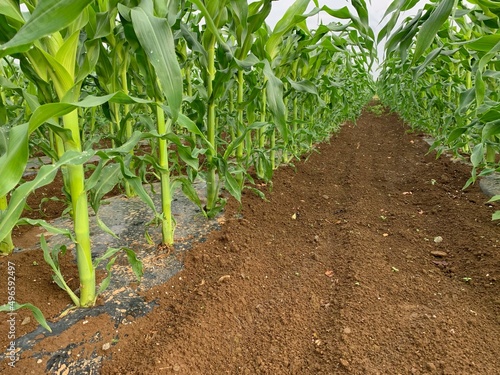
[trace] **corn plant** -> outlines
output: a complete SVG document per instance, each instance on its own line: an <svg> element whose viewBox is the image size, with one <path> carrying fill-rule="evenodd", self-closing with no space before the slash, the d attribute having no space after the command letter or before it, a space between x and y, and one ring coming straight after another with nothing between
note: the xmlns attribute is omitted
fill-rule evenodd
<svg viewBox="0 0 500 375"><path fill-rule="evenodd" d="M0 185L0 196L4 196L14 189L7 211L3 211L0 238L5 238L16 223L22 211L26 197L31 191L52 181L58 169L63 168L65 181L71 201L71 212L74 224L74 235L67 233L76 242L76 252L80 283L79 297L67 286L59 270L57 259L57 251L49 251L42 236L42 246L46 260L53 268L57 284L67 291L75 305L85 307L93 306L96 298L95 268L99 262L116 254L116 249L107 252L104 256L93 261L90 242L88 200L83 165L92 153L83 152L82 147L77 106L68 103L78 102L82 82L94 69L97 51L97 40L88 40L83 46L80 41L81 30L89 24L89 12L87 7L92 1L83 1L76 3L68 1L46 1L38 4L26 3L31 13L29 20L25 21L19 9L12 2L3 8L3 17L8 23L7 29L9 40L0 47L0 56L13 55L19 58L25 66L30 68L37 81L44 81L44 86L50 82L58 102L44 104L35 109L28 122L10 128L5 152L1 155L0 171L5 178ZM28 159L28 144L30 135L44 123L48 123L53 131L57 134L58 160L54 164L42 167L34 180L23 184L16 188L21 178ZM39 222L51 231L62 232L45 223ZM133 269L139 273L139 265L136 261ZM135 261L134 255L128 251L129 259ZM60 116L61 123L55 120ZM100 290L107 284L102 283ZM88 107L94 106L91 102Z"/></svg>
<svg viewBox="0 0 500 375"><path fill-rule="evenodd" d="M432 134L436 139L432 147L440 152L448 149L458 156L468 156L472 164L472 175L465 187L474 182L478 176L487 175L500 169L496 159L499 149L500 130L498 117L500 105L498 86L500 62L498 57L500 48L499 25L500 5L494 2L460 1L447 0L438 2L434 1L427 5L413 17L407 18L397 30L392 30L400 12L415 5L409 2L393 2L387 13L393 15L379 35L379 39L389 36L386 49L386 57L379 83L380 98L387 104L399 112L413 126ZM495 220L500 217L495 213Z"/></svg>

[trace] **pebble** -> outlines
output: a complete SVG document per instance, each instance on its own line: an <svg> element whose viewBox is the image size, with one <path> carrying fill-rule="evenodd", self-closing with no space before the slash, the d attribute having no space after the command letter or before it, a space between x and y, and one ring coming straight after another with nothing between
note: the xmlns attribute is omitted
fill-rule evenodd
<svg viewBox="0 0 500 375"><path fill-rule="evenodd" d="M437 243L441 243L443 240L444 239L440 236L438 236L434 238L434 242Z"/></svg>
<svg viewBox="0 0 500 375"><path fill-rule="evenodd" d="M431 251L431 254L436 257L447 257L448 254L446 252L442 251Z"/></svg>
<svg viewBox="0 0 500 375"><path fill-rule="evenodd" d="M349 327L345 327L347 328L344 328L343 332L346 334L348 334L352 333L352 331Z"/></svg>
<svg viewBox="0 0 500 375"><path fill-rule="evenodd" d="M427 370L433 372L437 370L437 369L434 363L430 362L429 361L426 365Z"/></svg>
<svg viewBox="0 0 500 375"><path fill-rule="evenodd" d="M341 358L340 360L340 364L345 367L349 367L349 362L345 359Z"/></svg>
<svg viewBox="0 0 500 375"><path fill-rule="evenodd" d="M102 349L105 351L110 349L111 345L110 343L105 343L104 345L103 343Z"/></svg>

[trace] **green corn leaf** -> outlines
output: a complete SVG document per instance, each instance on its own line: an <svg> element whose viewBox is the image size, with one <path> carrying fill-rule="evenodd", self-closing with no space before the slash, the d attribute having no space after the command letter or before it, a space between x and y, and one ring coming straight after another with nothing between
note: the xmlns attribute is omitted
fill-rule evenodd
<svg viewBox="0 0 500 375"><path fill-rule="evenodd" d="M496 195L492 197L491 196L490 201L489 199L487 203L491 203L495 202L500 201L500 195Z"/></svg>
<svg viewBox="0 0 500 375"><path fill-rule="evenodd" d="M78 30L65 39L64 43L60 46L55 57L57 60L64 68L69 74L71 78L71 85L74 81L76 62L76 53L79 43L80 34L80 30Z"/></svg>
<svg viewBox="0 0 500 375"><path fill-rule="evenodd" d="M306 17L301 17L306 10L311 0L296 0L287 10L281 19L277 23L265 45L266 50L271 59L275 59L279 51L279 47L282 42L283 37L285 33L286 33L294 27L301 21Z"/></svg>
<svg viewBox="0 0 500 375"><path fill-rule="evenodd" d="M117 258L118 257L114 257L110 259L106 265L107 275L102 281L100 284L97 292L96 295L99 295L105 291L109 286L111 279L112 274L111 269L115 262Z"/></svg>
<svg viewBox="0 0 500 375"><path fill-rule="evenodd" d="M482 141L485 142L489 140L493 135L500 135L500 116L497 120L489 122L483 127L482 132Z"/></svg>
<svg viewBox="0 0 500 375"><path fill-rule="evenodd" d="M251 125L243 127L241 135L237 138L231 141L224 153L223 158L226 161L230 160L229 159L232 155L235 149L244 141L247 134L249 132L260 129L270 124L266 122L255 122L251 124Z"/></svg>
<svg viewBox="0 0 500 375"><path fill-rule="evenodd" d="M56 258L56 261L52 258L51 252L47 244L44 236L42 235L40 239L40 245L42 249L44 257L45 262L49 265L54 273L53 278L56 283L59 287L67 292L74 304L78 307L80 306L80 300L76 295L66 283L62 274L60 270L59 265ZM58 251L54 251L55 257L57 257Z"/></svg>
<svg viewBox="0 0 500 375"><path fill-rule="evenodd" d="M177 146L177 151L181 159L189 166L195 170L198 170L199 164L199 159L193 156L190 148L184 145L179 137L172 133L166 134L166 138L171 142Z"/></svg>
<svg viewBox="0 0 500 375"><path fill-rule="evenodd" d="M96 214L96 222L100 229L104 232L112 236L113 237L118 239L119 237L104 223L98 214Z"/></svg>
<svg viewBox="0 0 500 375"><path fill-rule="evenodd" d="M0 14L2 14L22 24L26 23L25 22L21 12L20 13L19 7L14 0L4 0L0 2Z"/></svg>
<svg viewBox="0 0 500 375"><path fill-rule="evenodd" d="M315 95L317 96L318 95L318 91L316 85L314 85L311 81L307 80L303 80L299 82L293 81L292 79L288 78L288 80L290 84L295 90L299 92L303 92Z"/></svg>
<svg viewBox="0 0 500 375"><path fill-rule="evenodd" d="M192 3L195 4L202 14L206 22L208 30L214 35L219 45L223 47L231 55L231 50L222 37L220 33L219 29L212 18L210 13L201 0L188 0ZM213 0L212 3L216 3Z"/></svg>
<svg viewBox="0 0 500 375"><path fill-rule="evenodd" d="M485 95L486 90L486 86L482 76L482 72L478 69L476 72L475 81L475 96L476 104L478 107L483 103Z"/></svg>
<svg viewBox="0 0 500 375"><path fill-rule="evenodd" d="M275 123L279 131L285 142L288 142L288 130L286 124L286 111L283 99L283 84L280 79L277 78L271 68L269 62L265 59L263 72L267 81L266 88L267 93L266 97L269 108L274 117Z"/></svg>
<svg viewBox="0 0 500 375"><path fill-rule="evenodd" d="M53 83L57 93L60 99L61 99L70 91L74 84L73 73L68 71L61 62L57 60L57 57L54 57L45 51L43 50L39 50L45 59L44 63L47 65L47 69L51 71L53 75L49 75L49 77L55 76ZM71 47L71 45L66 44L67 47ZM65 57L60 57L63 59ZM72 60L70 57L70 61Z"/></svg>
<svg viewBox="0 0 500 375"><path fill-rule="evenodd" d="M453 130L450 134L447 140L447 143L450 144L460 137L462 135L469 129L465 127L461 127Z"/></svg>
<svg viewBox="0 0 500 375"><path fill-rule="evenodd" d="M180 113L177 122L178 125L201 138L206 147L208 147L212 153L215 153L215 150L204 134L192 120L187 116ZM167 112L170 116L170 108L162 105L159 105Z"/></svg>
<svg viewBox="0 0 500 375"><path fill-rule="evenodd" d="M79 153L81 152L67 151L56 164L42 166L39 171L34 180L23 183L13 191L7 210L3 212L0 222L0 239L5 238L11 231L16 224L24 209L27 197L35 190L52 182L54 179L58 170L62 165L71 164L75 165L85 163L92 157L93 153L87 152Z"/></svg>
<svg viewBox="0 0 500 375"><path fill-rule="evenodd" d="M97 39L101 38L106 37L112 33L111 24L112 26L112 20L116 19L118 9L114 8L112 11L96 13L96 27L95 34L91 38Z"/></svg>
<svg viewBox="0 0 500 375"><path fill-rule="evenodd" d="M58 31L67 26L83 13L83 11L93 0L81 0L77 1L67 0L45 0L39 1L30 18L10 41L0 46L0 57L17 53L27 51L33 42L43 37Z"/></svg>
<svg viewBox="0 0 500 375"><path fill-rule="evenodd" d="M500 102L496 107L492 107L487 110L486 112L481 115L480 120L482 123L486 123L500 119Z"/></svg>
<svg viewBox="0 0 500 375"><path fill-rule="evenodd" d="M58 228L50 224L46 221L41 219L37 219L21 218L17 223L17 225L25 225L25 224L33 226L40 226L48 232L52 234L59 235L63 235L73 241L77 241L76 240L70 230L62 228Z"/></svg>
<svg viewBox="0 0 500 375"><path fill-rule="evenodd" d="M352 4L356 10L362 23L366 28L367 29L369 29L369 21L368 12L366 4L364 0L352 0Z"/></svg>
<svg viewBox="0 0 500 375"><path fill-rule="evenodd" d="M398 13L394 13L391 17L389 21L384 25L377 36L377 40L379 43L385 38L389 35L394 28L396 26L399 14Z"/></svg>
<svg viewBox="0 0 500 375"><path fill-rule="evenodd" d="M475 90L473 87L472 89L466 90L462 92L461 92L459 97L460 99L459 106L457 110L458 113L461 114L465 113L473 102L475 98Z"/></svg>
<svg viewBox="0 0 500 375"><path fill-rule="evenodd" d="M202 203L196 190L193 186L192 182L186 178L181 177L176 179L182 184L181 187L183 192L189 200L195 204L198 208L202 209L203 204Z"/></svg>
<svg viewBox="0 0 500 375"><path fill-rule="evenodd" d="M14 37L17 31L15 28L9 25L8 18L4 15L0 14L0 43L5 43L9 41L10 39Z"/></svg>
<svg viewBox="0 0 500 375"><path fill-rule="evenodd" d="M123 249L119 248L108 248L104 254L99 257L98 257L93 260L93 264L94 268L97 268L101 262L114 256L115 254L121 250Z"/></svg>
<svg viewBox="0 0 500 375"><path fill-rule="evenodd" d="M0 196L4 196L16 186L22 177L27 163L29 154L28 139L28 123L9 128L7 136L6 131L3 127L0 130L5 135L8 140L6 149L2 155L0 155Z"/></svg>
<svg viewBox="0 0 500 375"><path fill-rule="evenodd" d="M415 79L417 78L425 72L427 67L433 60L437 58L443 49L443 47L438 47L431 52L429 53L424 62L415 69L414 75Z"/></svg>
<svg viewBox="0 0 500 375"><path fill-rule="evenodd" d="M20 304L16 302L5 304L0 306L0 312L9 312L17 310L24 308L29 309L32 313L36 321L44 328L51 333L52 331L45 318L43 314L39 308L29 303Z"/></svg>
<svg viewBox="0 0 500 375"><path fill-rule="evenodd" d="M142 260L138 259L136 254L132 249L128 248L124 248L122 249L126 252L129 263L136 277L137 282L140 282L143 275L143 265Z"/></svg>
<svg viewBox="0 0 500 375"><path fill-rule="evenodd" d="M272 8L271 1L262 1L260 2L254 2L249 5L248 30L249 34L255 33L259 29L261 28L269 14Z"/></svg>
<svg viewBox="0 0 500 375"><path fill-rule="evenodd" d="M226 168L224 172L224 175L225 187L232 196L239 202L241 202L241 189L240 185L227 168Z"/></svg>
<svg viewBox="0 0 500 375"><path fill-rule="evenodd" d="M141 179L134 174L125 164L123 160L120 157L117 161L120 163L122 174L126 180L131 186L139 197L152 211L156 215L158 215L155 205L153 201L149 195L145 190Z"/></svg>
<svg viewBox="0 0 500 375"><path fill-rule="evenodd" d="M148 104L155 103L151 101L133 97L127 95L122 92L119 92L99 97L90 95L78 102L72 103L50 103L42 105L35 110L29 121L29 133L31 133L37 129L40 125L54 117L57 117L65 115L78 108L86 108L97 107L109 102L123 104Z"/></svg>
<svg viewBox="0 0 500 375"><path fill-rule="evenodd" d="M422 56L425 51L432 43L438 31L450 15L456 0L441 0L430 16L422 25L417 37L414 55L413 56L413 64Z"/></svg>
<svg viewBox="0 0 500 375"><path fill-rule="evenodd" d="M389 37L386 43L385 49L386 51L386 56L389 56L391 52L392 52L398 48L399 44L409 40L411 41L417 32L418 30L418 23L422 16L422 9L415 16L408 24L400 26L400 28Z"/></svg>
<svg viewBox="0 0 500 375"><path fill-rule="evenodd" d="M483 143L479 143L474 147L470 158L471 162L475 168L477 167L483 162L484 158L484 145Z"/></svg>
<svg viewBox="0 0 500 375"><path fill-rule="evenodd" d="M486 92L486 85L483 79L483 72L485 68L490 61L497 56L500 50L500 38L499 41L491 47L487 53L481 58L477 67L475 83L475 88L477 107L481 106L484 100Z"/></svg>
<svg viewBox="0 0 500 375"><path fill-rule="evenodd" d="M148 14L141 8L134 8L131 12L131 17L135 32L149 60L154 67L168 104L170 108L173 121L176 121L179 113L182 101L182 93L183 81L180 67L176 56L173 36L172 31L167 21Z"/></svg>
<svg viewBox="0 0 500 375"><path fill-rule="evenodd" d="M383 18L384 18L389 14L396 11L398 13L408 10L414 7L419 1L420 0L394 0L389 6L386 11Z"/></svg>
<svg viewBox="0 0 500 375"><path fill-rule="evenodd" d="M331 16L335 18L344 19L351 19L352 17L348 7L346 6L342 8L338 9L333 9L326 6L324 6L320 9L325 12Z"/></svg>
<svg viewBox="0 0 500 375"><path fill-rule="evenodd" d="M481 37L466 44L467 49L468 48L476 51L487 52L491 51L495 46L497 44L500 42L500 34L493 34L491 35L486 35Z"/></svg>
<svg viewBox="0 0 500 375"><path fill-rule="evenodd" d="M94 185L90 191L90 203L95 213L97 214L103 197L108 193L120 182L121 178L121 172L120 165L116 163L112 163L114 164L109 164L101 168L97 168L93 173L89 182Z"/></svg>

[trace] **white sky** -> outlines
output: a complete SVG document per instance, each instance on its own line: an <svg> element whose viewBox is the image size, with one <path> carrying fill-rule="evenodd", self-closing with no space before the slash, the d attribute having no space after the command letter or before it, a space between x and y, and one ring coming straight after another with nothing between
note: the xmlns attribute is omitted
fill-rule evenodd
<svg viewBox="0 0 500 375"><path fill-rule="evenodd" d="M374 31L376 36L387 20L382 23L380 23L385 12L393 0L366 0L368 8L370 25ZM283 15L289 6L293 4L295 0L278 0L272 2L272 11L266 21L272 28ZM351 2L347 0L319 0L319 5L321 6L325 5L333 9L337 9L348 6L353 14L357 14L351 4ZM319 22L319 17L326 24L332 21L333 19L325 13L321 16L314 16L308 23L310 28L314 29L316 24ZM426 1L425 0L421 0L421 6L417 6L409 12L408 12L403 15L407 16L416 14L418 9L421 8ZM383 45L379 45L379 59L382 58ZM313 0L311 1L311 10L314 6ZM400 19L404 19L405 17L401 15Z"/></svg>

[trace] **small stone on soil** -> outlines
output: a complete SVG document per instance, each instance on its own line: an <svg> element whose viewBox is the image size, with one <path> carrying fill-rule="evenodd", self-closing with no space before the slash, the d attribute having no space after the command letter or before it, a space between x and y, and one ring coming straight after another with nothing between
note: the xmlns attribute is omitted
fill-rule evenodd
<svg viewBox="0 0 500 375"><path fill-rule="evenodd" d="M436 366L432 362L428 362L426 365L427 370L431 371L433 372L437 370Z"/></svg>
<svg viewBox="0 0 500 375"><path fill-rule="evenodd" d="M447 257L448 254L446 252L442 251L431 251L431 254L436 257Z"/></svg>
<svg viewBox="0 0 500 375"><path fill-rule="evenodd" d="M342 358L340 360L341 365L345 367L349 367L349 362L346 360Z"/></svg>

